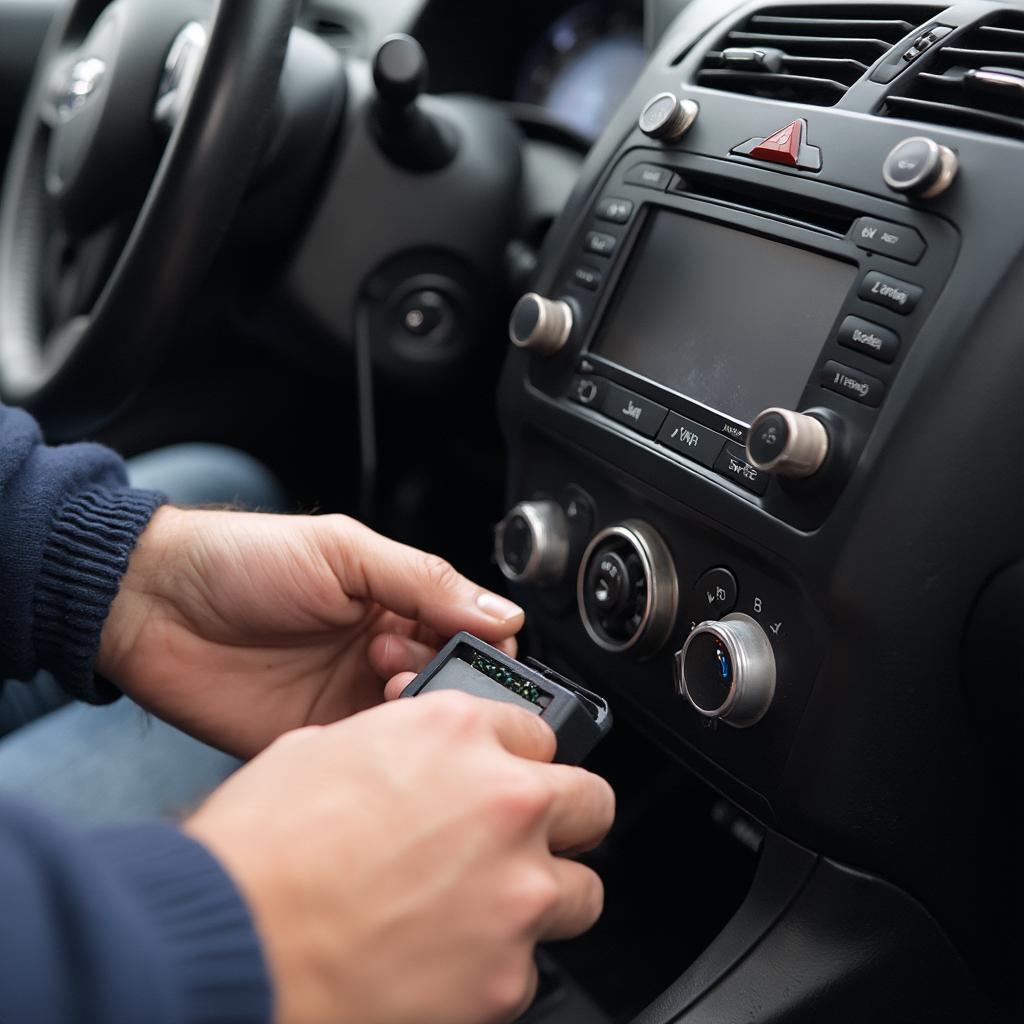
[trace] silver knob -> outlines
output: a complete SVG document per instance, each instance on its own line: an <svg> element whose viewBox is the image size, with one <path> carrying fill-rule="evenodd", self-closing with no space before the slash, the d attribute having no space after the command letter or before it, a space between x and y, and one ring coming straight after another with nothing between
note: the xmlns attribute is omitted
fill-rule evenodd
<svg viewBox="0 0 1024 1024"><path fill-rule="evenodd" d="M681 99L673 93L665 92L654 97L646 104L639 118L639 128L648 137L665 141L676 141L688 132L695 122L699 114L700 107L695 101L688 99Z"/></svg>
<svg viewBox="0 0 1024 1024"><path fill-rule="evenodd" d="M819 471L827 459L830 448L830 436L824 424L815 417L774 407L760 414L751 426L748 434L747 455L751 464L760 471L792 478L810 477Z"/></svg>
<svg viewBox="0 0 1024 1024"><path fill-rule="evenodd" d="M748 727L759 721L770 707L775 692L776 672L774 653L767 635L756 621L744 614L733 614L718 622L708 621L697 626L676 658L676 685L681 695L685 696L699 713L708 718L721 719L737 727Z"/></svg>
<svg viewBox="0 0 1024 1024"><path fill-rule="evenodd" d="M672 555L664 540L650 525L638 520L628 520L599 532L589 544L582 559L577 580L577 600L582 622L590 638L603 650L615 653L633 651L641 656L650 656L658 652L668 640L675 625L678 606L678 579Z"/></svg>
<svg viewBox="0 0 1024 1024"><path fill-rule="evenodd" d="M500 570L507 579L513 582L549 585L560 582L564 577L568 562L570 545L567 518L561 506L553 501L521 502L514 507L497 527L495 535L495 554Z"/></svg>
<svg viewBox="0 0 1024 1024"><path fill-rule="evenodd" d="M571 334L574 320L572 307L564 300L551 300L534 293L528 293L521 298L513 310L510 321L510 339L517 347L533 350L545 355L554 355L566 345Z"/></svg>
<svg viewBox="0 0 1024 1024"><path fill-rule="evenodd" d="M952 184L958 172L958 157L953 150L925 136L907 138L891 151L883 166L883 179L889 188L899 193L912 195L922 199L932 199L944 193Z"/></svg>

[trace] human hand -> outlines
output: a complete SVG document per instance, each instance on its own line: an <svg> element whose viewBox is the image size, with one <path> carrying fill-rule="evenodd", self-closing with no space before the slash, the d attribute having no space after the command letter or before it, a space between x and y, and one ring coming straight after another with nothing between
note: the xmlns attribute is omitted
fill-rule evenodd
<svg viewBox="0 0 1024 1024"><path fill-rule="evenodd" d="M289 729L332 722L382 702L384 681L402 670L420 670L451 635L464 629L515 654L514 636L523 624L523 611L504 599L472 584L442 560L385 539L353 520L338 516L294 517L159 509L137 547L103 632L96 669L153 713L212 745L242 757L251 757Z"/></svg>
<svg viewBox="0 0 1024 1024"><path fill-rule="evenodd" d="M276 988L276 1024L503 1024L525 1011L537 989L533 953L537 941L572 937L588 929L602 912L603 886L591 869L552 853L589 849L604 837L614 817L614 796L607 783L582 769L549 763L555 752L555 735L539 718L509 705L447 691L389 704L327 727L307 729L284 736L222 786L184 827L218 857L248 900Z"/></svg>

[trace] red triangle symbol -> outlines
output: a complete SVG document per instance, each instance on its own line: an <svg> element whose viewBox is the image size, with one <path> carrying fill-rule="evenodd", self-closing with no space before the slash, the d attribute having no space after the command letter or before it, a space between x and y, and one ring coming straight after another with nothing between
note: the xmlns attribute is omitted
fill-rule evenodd
<svg viewBox="0 0 1024 1024"><path fill-rule="evenodd" d="M792 166L798 166L801 149L803 132L803 121L797 120L770 136L750 151L749 155L754 158Z"/></svg>

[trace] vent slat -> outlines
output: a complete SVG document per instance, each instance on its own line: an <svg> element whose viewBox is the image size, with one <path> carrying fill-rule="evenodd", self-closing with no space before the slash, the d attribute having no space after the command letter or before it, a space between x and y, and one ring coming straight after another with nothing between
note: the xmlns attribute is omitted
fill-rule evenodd
<svg viewBox="0 0 1024 1024"><path fill-rule="evenodd" d="M1000 11L958 37L955 44L939 48L925 70L899 84L900 94L889 96L881 112L886 115L947 125L1019 139L1024 138L1024 102L1019 88L1007 86L1003 88L989 76L976 74L984 69L996 71L1001 68L1012 74L1024 71L1024 13L1017 11Z"/></svg>
<svg viewBox="0 0 1024 1024"><path fill-rule="evenodd" d="M942 50L943 64L958 64L970 67L995 66L1006 66L1024 68L1024 52L979 50L950 46Z"/></svg>
<svg viewBox="0 0 1024 1024"><path fill-rule="evenodd" d="M706 55L696 78L697 84L713 89L822 106L834 106L892 47L938 14L943 8L934 6L869 3L825 5L785 4L754 11L723 36ZM727 61L721 56L724 49L762 49L770 52L757 68L755 60L744 61L740 54Z"/></svg>
<svg viewBox="0 0 1024 1024"><path fill-rule="evenodd" d="M987 25L979 27L978 34L979 38L987 42L991 41L992 45L997 48L1012 46L1015 50L1024 51L1024 28L1016 28L1001 26Z"/></svg>
<svg viewBox="0 0 1024 1024"><path fill-rule="evenodd" d="M791 99L795 101L811 103L815 105L833 105L848 89L843 83L833 80L795 75L741 72L726 70L705 69L698 74L697 84L721 90L765 97Z"/></svg>
<svg viewBox="0 0 1024 1024"><path fill-rule="evenodd" d="M808 35L829 36L837 34L868 38L875 37L886 40L891 44L897 42L912 32L916 26L906 21L863 19L845 19L840 21L822 18L770 16L754 15L749 24L759 30L771 30L793 35Z"/></svg>
<svg viewBox="0 0 1024 1024"><path fill-rule="evenodd" d="M819 37L793 36L743 31L729 33L728 40L730 45L741 46L766 46L782 50L788 53L805 55L820 54L842 54L856 57L866 55L872 64L880 56L889 51L890 45L881 40L846 37Z"/></svg>
<svg viewBox="0 0 1024 1024"><path fill-rule="evenodd" d="M965 128L1024 139L1024 120L956 104L926 100L905 96L891 96L887 102L887 111L891 116Z"/></svg>

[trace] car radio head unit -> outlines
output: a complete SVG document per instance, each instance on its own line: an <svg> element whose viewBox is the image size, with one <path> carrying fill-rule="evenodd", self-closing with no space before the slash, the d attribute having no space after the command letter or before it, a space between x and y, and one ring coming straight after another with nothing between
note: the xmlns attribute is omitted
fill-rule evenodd
<svg viewBox="0 0 1024 1024"><path fill-rule="evenodd" d="M775 405L795 409L857 273L856 266L804 249L675 212L658 211L649 218L589 351L748 426L764 410Z"/></svg>
<svg viewBox="0 0 1024 1024"><path fill-rule="evenodd" d="M532 386L550 398L574 408L592 443L605 448L624 440L714 479L795 526L813 528L822 521L848 479L921 326L952 267L957 247L956 230L936 215L796 177L765 183L765 171L685 153L638 149L623 154L585 213L544 295L532 293L521 300L509 331L516 344L535 353L528 370Z"/></svg>

